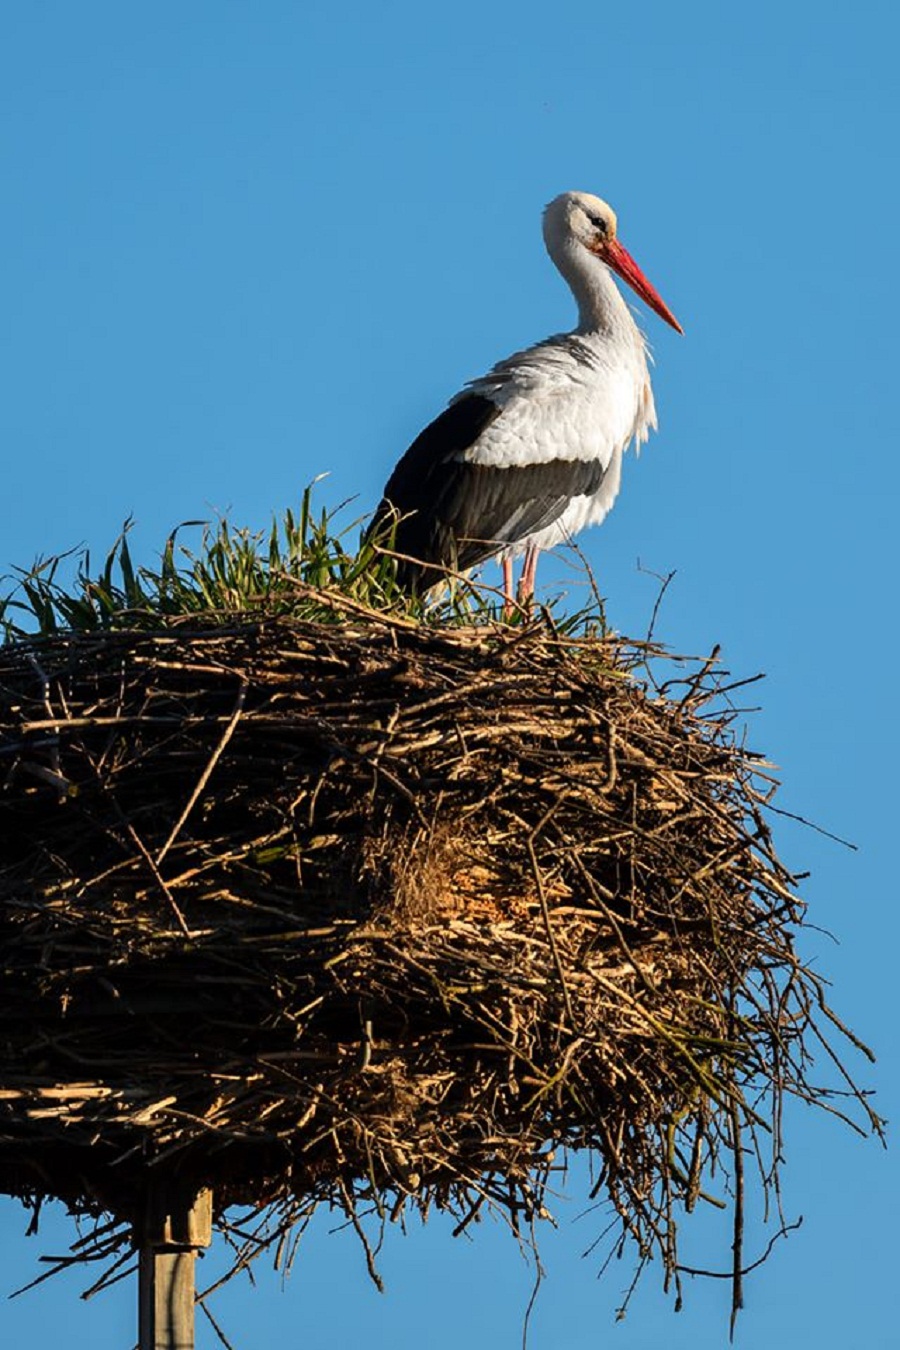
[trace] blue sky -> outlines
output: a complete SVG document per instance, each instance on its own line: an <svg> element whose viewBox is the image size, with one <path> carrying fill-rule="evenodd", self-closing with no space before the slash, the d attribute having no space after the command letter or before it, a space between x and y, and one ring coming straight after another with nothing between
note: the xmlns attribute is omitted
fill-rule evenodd
<svg viewBox="0 0 900 1350"><path fill-rule="evenodd" d="M897 315L896 8L888 3L619 5L458 2L451 6L161 0L153 6L38 0L0 12L0 253L3 491L0 501L0 572L83 542L99 557L131 514L137 555L151 560L174 523L228 510L237 522L262 527L321 472L323 505L354 498L347 521L372 508L394 459L458 387L504 354L573 322L572 302L541 248L539 210L561 189L592 189L617 207L621 237L685 325L682 339L647 314L661 431L627 471L611 518L582 541L620 630L644 634L661 574L675 570L657 631L675 649L705 653L718 641L734 674L766 673L747 737L781 766L783 805L856 842L856 853L782 820L779 845L792 866L811 870L806 952L831 979L837 1009L880 1053L870 1080L883 1114L897 1116L895 825L896 516L898 480L893 423ZM235 1345L415 1344L517 1347L533 1276L510 1239L491 1223L466 1244L438 1220L386 1243L384 1297L371 1290L352 1238L314 1225L284 1293L275 1275L227 1288L213 1307ZM785 1205L805 1223L750 1280L736 1343L745 1350L804 1342L824 1350L895 1345L896 1157L800 1109L787 1122ZM618 1266L598 1283L595 1262L578 1259L602 1224L579 1213L577 1175L542 1246L547 1273L532 1324L531 1350L603 1345L711 1348L727 1344L727 1290L693 1281L677 1318L649 1272L623 1325L612 1320L631 1271ZM135 1291L125 1285L85 1305L68 1277L0 1308L9 1342L130 1345ZM24 1210L0 1202L7 1287L28 1279L41 1252L63 1250L72 1232L59 1213L26 1241ZM689 1246L724 1265L728 1242L703 1220L683 1228ZM547 594L571 574L564 560L543 562ZM749 1235L751 1252L768 1240L760 1224Z"/></svg>

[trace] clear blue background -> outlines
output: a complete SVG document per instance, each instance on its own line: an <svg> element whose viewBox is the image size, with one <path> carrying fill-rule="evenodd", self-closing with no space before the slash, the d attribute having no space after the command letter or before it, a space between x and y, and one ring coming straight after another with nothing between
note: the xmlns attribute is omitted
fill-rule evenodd
<svg viewBox="0 0 900 1350"><path fill-rule="evenodd" d="M735 674L767 673L748 738L781 766L784 805L855 841L856 854L782 820L779 846L795 868L810 867L811 920L840 939L809 931L803 949L833 981L837 1009L880 1053L875 1070L859 1067L885 1115L898 1115L896 987L896 625L897 11L894 3L584 3L311 3L160 0L154 5L33 0L0 8L0 327L2 480L0 570L85 542L99 558L132 512L137 554L151 560L174 523L230 508L235 521L262 527L322 471L322 503L357 497L347 519L372 507L394 458L461 383L513 349L571 324L572 302L542 251L538 215L546 199L571 186L599 192L618 208L622 238L686 326L682 339L647 314L662 431L627 469L621 498L605 527L582 538L620 630L644 633L661 575L676 569L658 631L676 649L706 653L716 641ZM232 1284L212 1306L236 1346L518 1347L533 1273L498 1224L457 1242L441 1220L389 1240L381 1262L389 1292L375 1294L352 1235L330 1235L327 1217L310 1231L287 1289L259 1267L259 1288ZM794 1109L787 1120L786 1211L806 1222L750 1280L736 1343L745 1350L896 1346L897 1158L817 1115ZM621 1263L596 1282L596 1259L577 1259L603 1225L574 1199L559 1201L560 1229L541 1240L547 1274L532 1323L530 1347L722 1347L727 1341L727 1286L695 1281L677 1318L649 1271L623 1325L612 1320L632 1270ZM0 1327L10 1344L131 1345L135 1290L128 1284L84 1305L76 1297L87 1278L66 1278L0 1307ZM46 1215L39 1238L25 1240L25 1211L0 1203L6 1289L34 1275L39 1253L64 1250L72 1231L63 1214ZM725 1267L728 1238L704 1219L682 1226L687 1257ZM544 584L570 575L566 562L543 561ZM768 1233L754 1220L749 1252L763 1248ZM199 1345L217 1344L201 1318Z"/></svg>

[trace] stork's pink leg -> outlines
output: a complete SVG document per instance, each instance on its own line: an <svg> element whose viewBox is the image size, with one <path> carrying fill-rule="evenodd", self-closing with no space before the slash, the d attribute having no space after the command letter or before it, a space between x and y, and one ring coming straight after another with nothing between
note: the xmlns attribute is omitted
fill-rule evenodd
<svg viewBox="0 0 900 1350"><path fill-rule="evenodd" d="M539 550L535 545L528 545L525 552L524 561L519 583L518 594L519 603L526 606L530 604L534 594L537 561Z"/></svg>

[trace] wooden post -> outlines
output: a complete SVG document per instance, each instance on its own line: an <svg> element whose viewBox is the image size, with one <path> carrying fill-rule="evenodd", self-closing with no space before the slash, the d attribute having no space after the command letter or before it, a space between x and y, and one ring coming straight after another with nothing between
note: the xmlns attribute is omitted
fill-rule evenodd
<svg viewBox="0 0 900 1350"><path fill-rule="evenodd" d="M139 1350L194 1350L195 1264L197 1250L211 1244L212 1192L187 1193L176 1185L156 1183L148 1189L140 1230L135 1236L139 1251Z"/></svg>

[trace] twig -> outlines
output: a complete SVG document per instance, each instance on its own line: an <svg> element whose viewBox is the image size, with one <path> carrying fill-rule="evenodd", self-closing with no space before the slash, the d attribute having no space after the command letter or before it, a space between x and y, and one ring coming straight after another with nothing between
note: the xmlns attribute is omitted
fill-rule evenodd
<svg viewBox="0 0 900 1350"><path fill-rule="evenodd" d="M188 801L166 840L156 857L155 864L158 869L170 848L177 838L195 804L204 790L214 769L227 745L233 735L243 711L248 685L246 677L241 675L241 681L233 713L216 747L210 757Z"/></svg>
<svg viewBox="0 0 900 1350"><path fill-rule="evenodd" d="M526 843L537 888L548 942L561 987L570 1029L575 1029L575 1018L565 973L554 934L542 875L538 862L534 845L535 840L566 798L564 793L544 814L527 838Z"/></svg>

